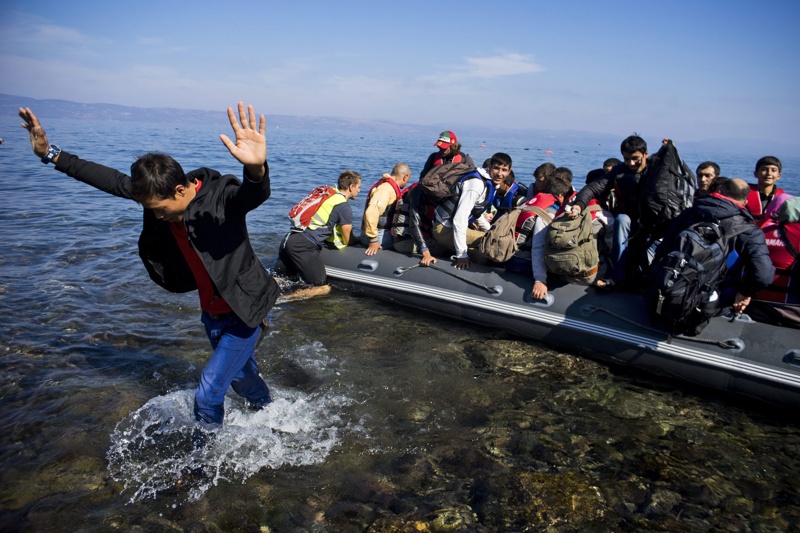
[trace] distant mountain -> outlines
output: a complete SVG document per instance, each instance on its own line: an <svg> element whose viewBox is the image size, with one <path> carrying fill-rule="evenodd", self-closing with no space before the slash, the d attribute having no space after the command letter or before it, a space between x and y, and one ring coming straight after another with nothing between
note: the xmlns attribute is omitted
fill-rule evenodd
<svg viewBox="0 0 800 533"><path fill-rule="evenodd" d="M145 108L108 104L88 104L52 99L39 100L26 97L0 94L0 116L16 116L20 106L33 108L38 115L54 118L81 120L94 120L194 124L217 124L226 119L224 111L209 111L166 108ZM322 117L279 115L268 115L267 120L270 127L293 129L317 129L331 131L358 131L366 133L402 134L436 135L438 126L406 124L382 120L367 120L342 117ZM460 137L472 136L477 139L485 136L527 138L567 143L577 146L599 145L616 147L622 139L617 135L572 130L504 129L481 126L452 124L448 126L458 132ZM800 150L800 146L755 139L713 139L690 142L677 139L679 148L698 153L795 154Z"/></svg>
<svg viewBox="0 0 800 533"><path fill-rule="evenodd" d="M195 124L217 124L228 119L224 111L209 111L168 108L144 108L111 104L89 104L53 99L39 100L26 97L0 94L0 116L16 116L20 107L31 107L39 116L60 119ZM387 132L430 133L430 127L395 123L388 121L353 119L341 117L322 117L275 115L268 115L267 120L270 127L300 129L355 130L367 132Z"/></svg>

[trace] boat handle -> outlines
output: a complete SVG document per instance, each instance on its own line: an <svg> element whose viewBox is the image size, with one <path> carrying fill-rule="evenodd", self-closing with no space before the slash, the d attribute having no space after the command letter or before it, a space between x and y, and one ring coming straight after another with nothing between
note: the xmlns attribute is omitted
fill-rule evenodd
<svg viewBox="0 0 800 533"><path fill-rule="evenodd" d="M359 271L374 272L378 269L378 261L374 260L362 260L357 267Z"/></svg>
<svg viewBox="0 0 800 533"><path fill-rule="evenodd" d="M542 299L535 299L529 296L527 296L529 304L541 307L550 307L554 302L554 296L548 292Z"/></svg>
<svg viewBox="0 0 800 533"><path fill-rule="evenodd" d="M786 353L783 358L783 362L791 366L795 367L800 368L800 350L794 349Z"/></svg>

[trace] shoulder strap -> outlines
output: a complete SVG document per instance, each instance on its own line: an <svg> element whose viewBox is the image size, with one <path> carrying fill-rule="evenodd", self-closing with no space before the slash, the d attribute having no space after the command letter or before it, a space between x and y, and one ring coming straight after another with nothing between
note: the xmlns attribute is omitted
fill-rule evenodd
<svg viewBox="0 0 800 533"><path fill-rule="evenodd" d="M525 206L521 208L521 211L534 212L548 224L552 222L553 218L550 214L541 208L537 206Z"/></svg>

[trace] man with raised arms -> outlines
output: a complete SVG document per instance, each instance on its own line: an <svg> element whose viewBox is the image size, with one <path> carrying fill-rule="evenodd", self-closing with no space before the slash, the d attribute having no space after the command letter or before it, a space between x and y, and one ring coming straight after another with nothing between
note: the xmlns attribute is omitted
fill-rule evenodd
<svg viewBox="0 0 800 533"><path fill-rule="evenodd" d="M235 135L235 142L223 134L220 138L233 157L243 165L243 180L204 167L185 174L178 162L166 154L148 152L132 163L130 176L108 167L82 159L50 144L37 116L28 108L18 110L24 126L29 132L33 152L44 164L54 163L57 170L112 195L137 202L143 206L143 224L139 242L139 254L152 280L169 291L179 293L197 290L200 297L201 315L213 352L202 373L195 393L194 414L199 423L221 425L224 417L224 398L229 387L245 398L252 409L261 409L271 401L269 389L259 374L254 353L261 332L266 326L266 316L279 294L278 284L266 271L252 250L244 217L270 197L270 185L264 115L257 122L253 107L239 102L237 119L233 109L228 108L228 117Z"/></svg>

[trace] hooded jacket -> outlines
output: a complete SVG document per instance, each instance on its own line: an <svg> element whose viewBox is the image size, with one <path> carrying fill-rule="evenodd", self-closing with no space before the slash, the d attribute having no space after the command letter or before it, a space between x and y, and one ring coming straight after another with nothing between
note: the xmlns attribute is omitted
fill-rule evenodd
<svg viewBox="0 0 800 533"><path fill-rule="evenodd" d="M730 250L736 252L741 259L744 267L742 276L736 285L736 290L746 297L751 297L772 282L775 274L763 231L753 224L753 216L743 207L726 198L715 195L707 195L697 199L693 206L682 213L672 223L656 253L656 261L673 249L673 243L679 232L697 222L708 220L720 221L733 217L740 217L739 222L750 226L734 238Z"/></svg>

